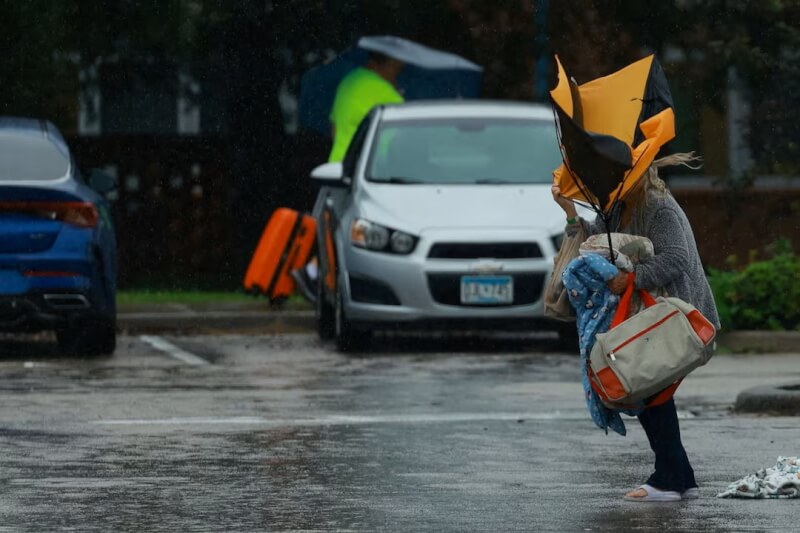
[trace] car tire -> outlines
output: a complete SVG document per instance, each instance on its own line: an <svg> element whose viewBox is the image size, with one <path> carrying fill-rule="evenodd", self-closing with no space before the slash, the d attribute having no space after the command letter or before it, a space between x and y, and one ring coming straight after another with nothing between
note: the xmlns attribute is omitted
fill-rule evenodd
<svg viewBox="0 0 800 533"><path fill-rule="evenodd" d="M323 280L320 276L317 284L316 305L315 310L317 330L319 338L324 341L334 338L336 329L335 320L335 308L327 302Z"/></svg>
<svg viewBox="0 0 800 533"><path fill-rule="evenodd" d="M115 320L109 318L88 320L76 325L56 332L59 348L63 355L94 357L111 355L116 349L116 325Z"/></svg>
<svg viewBox="0 0 800 533"><path fill-rule="evenodd" d="M334 334L337 350L343 353L350 353L363 351L369 348L372 338L372 332L364 328L360 328L355 324L347 319L343 304L342 283L337 283L336 300L334 322Z"/></svg>

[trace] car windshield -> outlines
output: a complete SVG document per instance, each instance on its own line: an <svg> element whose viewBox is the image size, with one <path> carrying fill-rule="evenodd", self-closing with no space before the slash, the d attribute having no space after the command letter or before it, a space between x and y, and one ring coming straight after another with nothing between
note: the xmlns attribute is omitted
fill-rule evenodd
<svg viewBox="0 0 800 533"><path fill-rule="evenodd" d="M65 176L69 167L69 158L52 143L44 138L28 135L0 134L0 182L29 181L41 181L56 180Z"/></svg>
<svg viewBox="0 0 800 533"><path fill-rule="evenodd" d="M382 123L373 148L366 178L371 181L401 184L527 184L552 182L552 171L562 163L553 121L538 119L478 118L459 119L438 119L390 121Z"/></svg>

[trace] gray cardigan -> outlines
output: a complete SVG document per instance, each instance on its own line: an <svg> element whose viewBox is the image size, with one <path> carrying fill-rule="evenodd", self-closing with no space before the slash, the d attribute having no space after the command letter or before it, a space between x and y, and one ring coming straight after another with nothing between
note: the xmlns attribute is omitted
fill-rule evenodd
<svg viewBox="0 0 800 533"><path fill-rule="evenodd" d="M633 216L631 223L621 232L647 237L652 241L654 248L654 256L648 260L638 263L635 267L635 287L650 290L663 287L668 295L677 297L693 305L720 330L720 323L714 299L703 268L690 224L684 212L674 198L668 193L664 195L651 193L646 206ZM587 234L591 235L605 233L606 229L603 221L598 216L593 223L582 220ZM618 226L619 210L612 218L612 227Z"/></svg>

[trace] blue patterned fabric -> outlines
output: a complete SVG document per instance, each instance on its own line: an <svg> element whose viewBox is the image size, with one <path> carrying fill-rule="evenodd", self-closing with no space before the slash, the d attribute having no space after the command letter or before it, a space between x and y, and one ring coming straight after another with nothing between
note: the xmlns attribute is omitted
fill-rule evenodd
<svg viewBox="0 0 800 533"><path fill-rule="evenodd" d="M609 427L620 435L626 435L626 428L619 412L605 407L590 386L588 375L589 356L598 333L603 333L608 330L619 302L619 297L611 293L606 283L619 274L619 269L598 254L588 254L572 260L562 273L563 284L568 292L569 301L576 310L576 315L580 349L582 380L586 403L592 419L596 425L607 432Z"/></svg>

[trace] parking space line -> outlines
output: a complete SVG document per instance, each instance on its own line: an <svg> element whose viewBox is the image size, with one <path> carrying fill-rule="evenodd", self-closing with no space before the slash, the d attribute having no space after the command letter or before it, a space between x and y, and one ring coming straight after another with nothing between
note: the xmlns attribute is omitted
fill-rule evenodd
<svg viewBox="0 0 800 533"><path fill-rule="evenodd" d="M380 424L409 424L444 423L550 421L556 422L565 421L586 421L588 415L582 410L530 413L444 413L428 414L424 413L387 415L339 415L333 414L312 418L279 418L271 419L255 416L223 417L180 417L160 419L117 419L92 421L93 424L109 426L165 426L218 425L274 427L350 426ZM696 416L687 411L678 411L678 417L684 419L692 419Z"/></svg>
<svg viewBox="0 0 800 533"><path fill-rule="evenodd" d="M158 336L141 335L140 339L154 348L166 354L187 364L196 366L209 365L208 361L179 347Z"/></svg>

